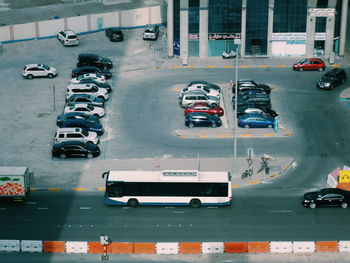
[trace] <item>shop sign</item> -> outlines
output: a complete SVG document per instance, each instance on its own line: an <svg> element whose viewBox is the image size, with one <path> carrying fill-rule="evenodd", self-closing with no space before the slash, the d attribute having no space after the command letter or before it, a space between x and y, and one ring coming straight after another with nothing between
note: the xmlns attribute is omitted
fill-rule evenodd
<svg viewBox="0 0 350 263"><path fill-rule="evenodd" d="M241 38L240 33L210 33L212 34L208 34L208 40L232 40L239 39Z"/></svg>
<svg viewBox="0 0 350 263"><path fill-rule="evenodd" d="M339 183L350 183L350 171L348 170L342 170L341 172L340 170Z"/></svg>
<svg viewBox="0 0 350 263"><path fill-rule="evenodd" d="M308 15L312 16L313 17L325 17L334 16L335 14L335 9L333 8L309 8L308 11Z"/></svg>
<svg viewBox="0 0 350 263"><path fill-rule="evenodd" d="M188 34L188 40L199 40L199 34Z"/></svg>
<svg viewBox="0 0 350 263"><path fill-rule="evenodd" d="M315 33L315 40L326 40L326 33Z"/></svg>
<svg viewBox="0 0 350 263"><path fill-rule="evenodd" d="M300 32L302 33L273 33L272 36L272 41L306 41L306 33Z"/></svg>

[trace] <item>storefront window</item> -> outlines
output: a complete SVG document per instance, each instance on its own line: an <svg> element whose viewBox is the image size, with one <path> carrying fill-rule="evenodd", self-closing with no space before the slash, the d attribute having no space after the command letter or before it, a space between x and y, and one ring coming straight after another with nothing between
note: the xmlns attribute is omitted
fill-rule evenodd
<svg viewBox="0 0 350 263"><path fill-rule="evenodd" d="M316 25L315 32L326 32L326 29L327 17L316 17Z"/></svg>
<svg viewBox="0 0 350 263"><path fill-rule="evenodd" d="M273 33L277 33L298 32L306 32L307 3L307 0L275 0L274 5Z"/></svg>
<svg viewBox="0 0 350 263"><path fill-rule="evenodd" d="M173 50L175 55L180 55L180 0L174 0L174 7L173 11L174 22L173 20L174 26L174 33Z"/></svg>

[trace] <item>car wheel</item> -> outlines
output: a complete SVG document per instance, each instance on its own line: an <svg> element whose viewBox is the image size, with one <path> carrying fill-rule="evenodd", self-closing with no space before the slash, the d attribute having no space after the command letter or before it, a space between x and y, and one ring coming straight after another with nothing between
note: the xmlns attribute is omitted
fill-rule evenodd
<svg viewBox="0 0 350 263"><path fill-rule="evenodd" d="M324 71L325 68L324 67L320 67L318 70L321 72Z"/></svg>
<svg viewBox="0 0 350 263"><path fill-rule="evenodd" d="M346 79L344 77L342 80L342 83L345 83Z"/></svg>
<svg viewBox="0 0 350 263"><path fill-rule="evenodd" d="M211 106L216 107L219 105L216 103L212 103Z"/></svg>
<svg viewBox="0 0 350 263"><path fill-rule="evenodd" d="M27 79L33 79L33 75L29 74L28 76L27 74Z"/></svg>
<svg viewBox="0 0 350 263"><path fill-rule="evenodd" d="M127 203L128 206L131 207L136 207L140 204L139 203L137 199L129 199Z"/></svg>
<svg viewBox="0 0 350 263"><path fill-rule="evenodd" d="M274 125L270 124L266 127L271 128L273 128L273 126Z"/></svg>
<svg viewBox="0 0 350 263"><path fill-rule="evenodd" d="M201 205L201 201L198 199L192 199L190 202L190 206L193 208L199 208Z"/></svg>
<svg viewBox="0 0 350 263"><path fill-rule="evenodd" d="M344 202L342 204L341 202L341 207L344 208L344 209L348 207L348 204Z"/></svg>
<svg viewBox="0 0 350 263"><path fill-rule="evenodd" d="M51 74L49 74L46 76L50 79L53 78L53 74L49 73Z"/></svg>
<svg viewBox="0 0 350 263"><path fill-rule="evenodd" d="M331 89L333 90L334 89L334 85L331 85L330 88Z"/></svg>
<svg viewBox="0 0 350 263"><path fill-rule="evenodd" d="M211 125L212 128L216 128L217 126L217 125L214 121Z"/></svg>
<svg viewBox="0 0 350 263"><path fill-rule="evenodd" d="M61 155L60 153L60 158L63 159L67 158L66 157L66 156L63 152Z"/></svg>
<svg viewBox="0 0 350 263"><path fill-rule="evenodd" d="M93 158L93 154L92 153L88 153L87 156L88 159L92 159Z"/></svg>
<svg viewBox="0 0 350 263"><path fill-rule="evenodd" d="M245 127L243 128L249 128L249 125L247 124L243 126Z"/></svg>
<svg viewBox="0 0 350 263"><path fill-rule="evenodd" d="M189 123L188 127L189 125L189 128L193 128L194 126L194 124L193 123Z"/></svg>
<svg viewBox="0 0 350 263"><path fill-rule="evenodd" d="M303 67L299 67L298 71L299 70L301 72L305 69L301 68Z"/></svg>
<svg viewBox="0 0 350 263"><path fill-rule="evenodd" d="M99 117L100 117L98 114L94 114L94 116Z"/></svg>
<svg viewBox="0 0 350 263"><path fill-rule="evenodd" d="M310 203L309 207L312 209L316 208L316 204L314 203Z"/></svg>

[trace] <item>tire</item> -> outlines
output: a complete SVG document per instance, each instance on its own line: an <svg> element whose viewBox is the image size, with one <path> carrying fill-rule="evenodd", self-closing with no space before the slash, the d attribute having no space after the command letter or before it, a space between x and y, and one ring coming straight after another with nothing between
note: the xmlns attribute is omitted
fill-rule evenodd
<svg viewBox="0 0 350 263"><path fill-rule="evenodd" d="M136 207L140 204L139 203L137 199L129 199L127 203L128 206L131 207Z"/></svg>
<svg viewBox="0 0 350 263"><path fill-rule="evenodd" d="M210 106L216 107L219 105L217 103L213 103L209 105L212 105Z"/></svg>
<svg viewBox="0 0 350 263"><path fill-rule="evenodd" d="M273 128L273 126L274 125L270 124L266 127L271 128Z"/></svg>
<svg viewBox="0 0 350 263"><path fill-rule="evenodd" d="M188 127L191 128L195 127L194 126L194 124L193 123L189 123Z"/></svg>
<svg viewBox="0 0 350 263"><path fill-rule="evenodd" d="M345 83L346 79L344 77L342 80L342 83Z"/></svg>
<svg viewBox="0 0 350 263"><path fill-rule="evenodd" d="M59 157L62 159L65 159L66 158L66 154L62 153L62 155L61 153Z"/></svg>
<svg viewBox="0 0 350 263"><path fill-rule="evenodd" d="M50 73L46 76L50 79L53 78L53 74Z"/></svg>
<svg viewBox="0 0 350 263"><path fill-rule="evenodd" d="M189 205L193 208L199 208L201 205L201 201L198 199L193 199L191 200Z"/></svg>
<svg viewBox="0 0 350 263"><path fill-rule="evenodd" d="M344 203L341 203L341 207L344 209L345 209L349 206L348 205L346 202L342 202Z"/></svg>
<svg viewBox="0 0 350 263"><path fill-rule="evenodd" d="M27 79L33 79L33 75L29 74L28 76L27 74Z"/></svg>
<svg viewBox="0 0 350 263"><path fill-rule="evenodd" d="M316 204L314 203L310 203L309 207L312 209L316 208Z"/></svg>
<svg viewBox="0 0 350 263"><path fill-rule="evenodd" d="M212 128L216 128L217 126L215 122L214 121L211 125Z"/></svg>
<svg viewBox="0 0 350 263"><path fill-rule="evenodd" d="M321 67L318 69L320 72L324 71L325 68Z"/></svg>
<svg viewBox="0 0 350 263"><path fill-rule="evenodd" d="M103 100L104 102L105 100L106 99L102 96L99 96L96 98L99 98Z"/></svg>
<svg viewBox="0 0 350 263"><path fill-rule="evenodd" d="M86 157L89 159L92 159L93 158L93 154L92 153L88 153Z"/></svg>
<svg viewBox="0 0 350 263"><path fill-rule="evenodd" d="M298 70L301 72L304 70L301 66Z"/></svg>
<svg viewBox="0 0 350 263"><path fill-rule="evenodd" d="M95 114L93 115L99 118L100 116L97 114Z"/></svg>
<svg viewBox="0 0 350 263"><path fill-rule="evenodd" d="M245 126L244 124L244 128L250 128L248 124L246 124Z"/></svg>

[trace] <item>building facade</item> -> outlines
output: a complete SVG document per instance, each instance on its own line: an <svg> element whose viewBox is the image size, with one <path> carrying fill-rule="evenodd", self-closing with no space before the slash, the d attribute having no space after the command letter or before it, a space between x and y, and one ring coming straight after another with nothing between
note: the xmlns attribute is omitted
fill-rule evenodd
<svg viewBox="0 0 350 263"><path fill-rule="evenodd" d="M349 4L348 0L221 0L168 0L167 20L168 28L168 56L176 55L181 57L186 65L188 57L220 57L224 51L228 52L232 50L237 51L243 57L301 56L329 58L334 53L343 56L345 47L347 16Z"/></svg>

